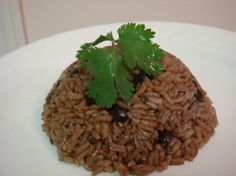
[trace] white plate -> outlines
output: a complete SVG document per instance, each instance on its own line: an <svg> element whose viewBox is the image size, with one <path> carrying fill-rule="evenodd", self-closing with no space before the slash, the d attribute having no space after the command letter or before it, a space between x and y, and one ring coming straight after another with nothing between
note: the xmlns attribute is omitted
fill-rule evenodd
<svg viewBox="0 0 236 176"><path fill-rule="evenodd" d="M55 147L51 145L46 135L41 129L41 114L45 98L52 85L58 78L61 72L71 63L75 60L76 51L83 42L92 41L100 34L105 34L110 31L114 31L122 24L111 24L109 25L97 26L64 33L38 41L0 58L0 176L21 176L32 175L37 176L48 175L67 176L90 175L90 173L86 171L81 167L58 161ZM179 166L170 166L167 170L160 174L156 172L151 175L156 175L175 176L173 175L190 176L209 175L220 176L224 175L231 176L236 175L236 169L235 165L236 161L236 127L236 77L236 33L214 28L188 24L157 22L146 22L146 26L151 28L158 33L155 40L160 44L162 48L174 54L183 60L200 82L203 87L208 93L213 102L217 112L219 123L215 134L205 146L200 150L198 155L193 162L187 162L183 165Z"/></svg>

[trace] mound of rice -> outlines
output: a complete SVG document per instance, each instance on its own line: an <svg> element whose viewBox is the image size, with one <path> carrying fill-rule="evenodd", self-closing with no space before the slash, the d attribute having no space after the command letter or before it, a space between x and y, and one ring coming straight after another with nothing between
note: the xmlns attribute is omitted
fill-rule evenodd
<svg viewBox="0 0 236 176"><path fill-rule="evenodd" d="M131 100L127 102L117 100L116 104L126 110L128 118L121 122L112 120L113 118L107 110L99 107L87 99L86 94L87 84L91 77L86 71L78 70L79 66L79 62L75 62L64 71L59 79L54 85L47 97L42 116L44 122L42 126L50 139L51 143L56 146L60 160L77 164L82 165L94 175L104 172L110 172L117 171L122 175L146 175L156 170L161 171L165 170L170 165L178 165L183 164L186 160L190 161L195 158L199 150L209 139L214 134L214 130L217 125L216 113L209 98L186 66L178 59L174 56L167 53L165 57L160 61L163 65L163 72L158 76L152 79L147 77L136 87L136 91Z"/></svg>

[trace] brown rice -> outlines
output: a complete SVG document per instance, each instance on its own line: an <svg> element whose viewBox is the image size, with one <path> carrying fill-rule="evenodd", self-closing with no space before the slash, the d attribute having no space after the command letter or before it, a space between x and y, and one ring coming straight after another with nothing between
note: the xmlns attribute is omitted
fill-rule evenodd
<svg viewBox="0 0 236 176"><path fill-rule="evenodd" d="M127 102L118 101L117 104L127 110L128 118L125 122L112 122L112 117L105 109L101 108L94 104L88 105L85 98L87 84L91 77L87 72L83 71L78 72L79 62L75 62L65 70L48 95L44 106L44 110L42 114L44 122L42 126L50 139L51 143L57 147L59 158L64 161L82 165L94 175L104 172L110 172L117 171L122 175L147 175L156 170L160 172L167 169L168 165L178 165L183 164L186 160L191 161L197 155L198 151L208 140L214 134L214 129L217 125L217 120L215 110L212 106L210 100L195 78L184 64L174 56L167 53L164 59L161 60L163 67L163 71L160 76L151 79L147 78L136 88L136 92L131 100ZM166 136L165 142L160 142L162 135Z"/></svg>

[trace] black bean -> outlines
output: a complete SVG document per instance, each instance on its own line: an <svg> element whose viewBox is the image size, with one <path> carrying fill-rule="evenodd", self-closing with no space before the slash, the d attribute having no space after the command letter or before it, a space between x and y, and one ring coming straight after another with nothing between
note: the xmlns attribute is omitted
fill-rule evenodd
<svg viewBox="0 0 236 176"><path fill-rule="evenodd" d="M201 102L202 98L203 98L203 96L201 92L198 88L198 86L196 82L194 80L193 82L194 84L197 89L196 93L194 95L197 101L197 102Z"/></svg>
<svg viewBox="0 0 236 176"><path fill-rule="evenodd" d="M167 130L162 130L164 131L158 130L158 137L156 141L156 143L161 144L168 144L170 142L171 136L170 132Z"/></svg>
<svg viewBox="0 0 236 176"><path fill-rule="evenodd" d="M201 101L203 97L201 92L198 88L197 91L194 96L195 96L195 97L197 101L197 102L201 102Z"/></svg>
<svg viewBox="0 0 236 176"><path fill-rule="evenodd" d="M93 137L89 137L88 140L90 143L91 145L92 143L92 145L96 143L97 140L92 136Z"/></svg>
<svg viewBox="0 0 236 176"><path fill-rule="evenodd" d="M153 76L148 74L145 72L141 70L138 74L135 74L134 73L132 82L136 87L137 85L142 83L145 77L148 77L149 79L153 79Z"/></svg>
<svg viewBox="0 0 236 176"><path fill-rule="evenodd" d="M79 74L79 68L74 68L71 73L71 77L73 77L75 75Z"/></svg>
<svg viewBox="0 0 236 176"><path fill-rule="evenodd" d="M101 141L100 139L100 142L102 145L109 146L109 144L108 140L106 140L102 139Z"/></svg>
<svg viewBox="0 0 236 176"><path fill-rule="evenodd" d="M161 110L158 109L154 110L154 113L156 117L158 117L160 113L160 111Z"/></svg>
<svg viewBox="0 0 236 176"><path fill-rule="evenodd" d="M144 160L140 159L139 158L136 162L136 164L144 164L146 162Z"/></svg>
<svg viewBox="0 0 236 176"><path fill-rule="evenodd" d="M60 80L56 82L55 87L56 88L59 86L61 81Z"/></svg>
<svg viewBox="0 0 236 176"><path fill-rule="evenodd" d="M95 104L95 100L91 98L86 94L85 96L86 104L89 105Z"/></svg>
<svg viewBox="0 0 236 176"><path fill-rule="evenodd" d="M119 105L116 104L114 105L110 108L108 109L107 110L112 117L112 122L123 122L127 120L128 118L127 114L127 110L126 109L119 106Z"/></svg>
<svg viewBox="0 0 236 176"><path fill-rule="evenodd" d="M50 142L53 146L54 143L52 139L50 137L49 140L50 138Z"/></svg>

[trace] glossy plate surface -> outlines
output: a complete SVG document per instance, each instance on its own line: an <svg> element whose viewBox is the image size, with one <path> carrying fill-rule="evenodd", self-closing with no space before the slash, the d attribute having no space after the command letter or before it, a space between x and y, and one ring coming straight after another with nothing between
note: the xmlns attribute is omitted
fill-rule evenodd
<svg viewBox="0 0 236 176"><path fill-rule="evenodd" d="M122 24L111 24L80 29L53 36L39 41L17 50L0 58L0 176L22 176L31 175L38 176L47 175L68 176L89 175L91 174L81 167L58 161L55 147L51 145L46 135L41 129L41 114L43 107L44 99L54 83L59 77L60 73L70 64L74 61L76 52L82 43L92 41L99 35L111 31L115 34L116 29ZM231 176L236 175L236 169L235 165L236 161L236 82L236 33L219 29L196 25L175 23L157 22L143 22L148 27L153 29L157 34L155 40L164 49L180 58L190 69L199 81L202 86L207 92L213 102L217 112L219 123L215 134L205 146L199 151L198 155L193 162L185 162L185 164L180 166L171 166L165 171L161 173L156 172L151 175L168 176L198 176L202 175L217 176ZM118 175L117 173L109 174L100 175Z"/></svg>

